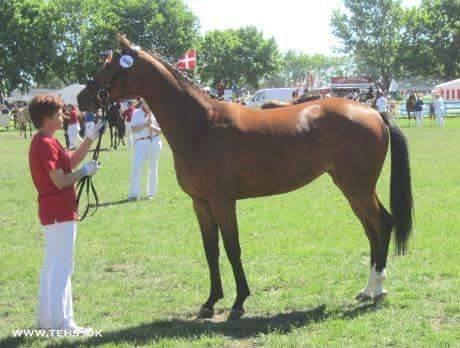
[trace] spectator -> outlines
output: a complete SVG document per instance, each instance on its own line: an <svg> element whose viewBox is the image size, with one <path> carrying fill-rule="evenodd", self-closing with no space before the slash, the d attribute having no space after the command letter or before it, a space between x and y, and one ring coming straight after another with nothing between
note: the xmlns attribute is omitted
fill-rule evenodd
<svg viewBox="0 0 460 348"><path fill-rule="evenodd" d="M222 80L220 80L216 88L218 97L221 98L223 98L225 91L225 86Z"/></svg>
<svg viewBox="0 0 460 348"><path fill-rule="evenodd" d="M71 107L71 110L69 114L69 122L68 131L70 146L70 150L75 150L77 146L77 142L81 143L83 141L82 140L79 136L79 132L80 128L78 116L78 109L75 105Z"/></svg>
<svg viewBox="0 0 460 348"><path fill-rule="evenodd" d="M94 124L95 118L95 114L89 111L85 113L85 134L86 134L94 128L95 122Z"/></svg>
<svg viewBox="0 0 460 348"><path fill-rule="evenodd" d="M423 107L424 103L422 99L421 98L420 94L417 94L416 99L414 106L414 110L416 119L416 122L417 126L422 126L423 122Z"/></svg>
<svg viewBox="0 0 460 348"><path fill-rule="evenodd" d="M383 92L379 89L377 92L376 103L375 103L377 111L381 113L386 112L387 112L388 107L388 103L386 98Z"/></svg>
<svg viewBox="0 0 460 348"><path fill-rule="evenodd" d="M131 184L128 200L137 200L140 196L142 172L144 162L147 161L149 169L147 188L147 197L152 200L157 191L157 166L162 144L160 137L161 130L153 114L145 101L141 100L141 108L137 109L134 113L131 120L131 127L134 146L134 155L132 167Z"/></svg>
<svg viewBox="0 0 460 348"><path fill-rule="evenodd" d="M125 123L125 132L127 137L128 145L129 148L133 148L132 136L131 127L131 122L133 114L136 109L134 107L134 103L132 100L128 101L128 108L124 111L122 116Z"/></svg>
<svg viewBox="0 0 460 348"><path fill-rule="evenodd" d="M444 122L445 108L443 101L439 93L435 95L435 99L433 102L434 113L438 126L442 127L444 126Z"/></svg>

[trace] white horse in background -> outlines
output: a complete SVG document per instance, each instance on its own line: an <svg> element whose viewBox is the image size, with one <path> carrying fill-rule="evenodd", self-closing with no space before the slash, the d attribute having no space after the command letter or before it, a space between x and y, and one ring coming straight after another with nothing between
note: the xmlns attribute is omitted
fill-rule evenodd
<svg viewBox="0 0 460 348"><path fill-rule="evenodd" d="M32 135L32 123L31 121L29 112L28 107L24 107L19 109L18 109L16 113L16 119L18 123L20 134L20 136L24 136L25 140L27 137L27 124L29 127L29 132L30 138Z"/></svg>

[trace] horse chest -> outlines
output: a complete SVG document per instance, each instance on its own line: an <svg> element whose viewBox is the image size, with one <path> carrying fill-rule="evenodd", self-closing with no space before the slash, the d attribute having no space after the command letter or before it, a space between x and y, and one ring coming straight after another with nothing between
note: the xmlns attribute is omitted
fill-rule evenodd
<svg viewBox="0 0 460 348"><path fill-rule="evenodd" d="M196 169L196 165L188 165L180 161L175 160L174 163L175 163L176 175L178 183L182 190L191 196L205 196L205 190L202 184L203 180L199 180L199 174Z"/></svg>

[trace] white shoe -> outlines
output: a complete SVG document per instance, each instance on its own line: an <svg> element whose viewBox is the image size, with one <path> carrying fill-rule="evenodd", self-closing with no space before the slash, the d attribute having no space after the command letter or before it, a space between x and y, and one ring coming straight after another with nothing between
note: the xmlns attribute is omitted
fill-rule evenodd
<svg viewBox="0 0 460 348"><path fill-rule="evenodd" d="M72 331L72 333L73 335L86 336L92 335L94 331L91 327L82 327L75 325L76 326L71 326L63 330L67 330Z"/></svg>

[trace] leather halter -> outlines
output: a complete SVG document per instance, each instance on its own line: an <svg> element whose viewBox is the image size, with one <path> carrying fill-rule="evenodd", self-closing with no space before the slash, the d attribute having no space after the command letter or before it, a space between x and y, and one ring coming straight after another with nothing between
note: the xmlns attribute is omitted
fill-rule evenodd
<svg viewBox="0 0 460 348"><path fill-rule="evenodd" d="M118 64L119 69L115 73L111 79L104 85L92 78L88 80L86 85L91 96L97 100L101 106L106 107L110 104L110 91L114 83L122 76L125 71L129 70L132 66L127 67L123 67L119 62ZM128 55L133 59L133 66L138 56L139 47L136 46L129 49L125 49L121 51L121 56ZM93 89L96 93L90 93Z"/></svg>

